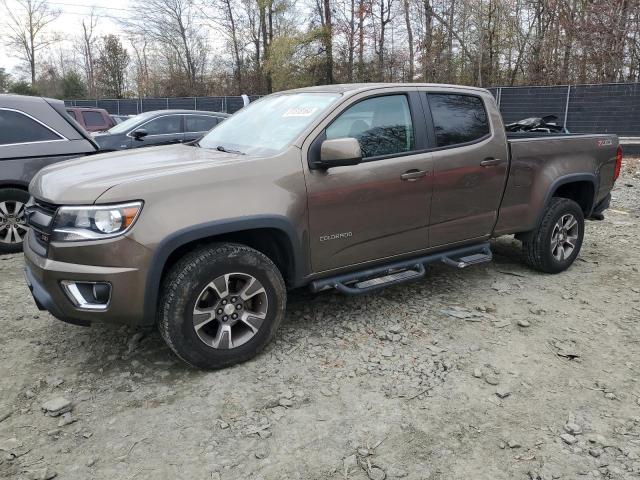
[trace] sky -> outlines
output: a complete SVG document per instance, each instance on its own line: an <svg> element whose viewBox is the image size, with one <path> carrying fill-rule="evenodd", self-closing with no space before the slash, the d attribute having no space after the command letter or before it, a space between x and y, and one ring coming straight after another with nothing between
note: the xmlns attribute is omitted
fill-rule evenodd
<svg viewBox="0 0 640 480"><path fill-rule="evenodd" d="M75 36L81 32L81 23L83 18L87 18L93 8L98 18L98 23L96 29L99 37L110 33L119 34L122 30L118 22L118 17L129 16L135 13L131 8L131 2L124 0L92 0L83 2L82 0L53 0L48 2L50 7L61 11L61 15L49 26L51 31L59 32L65 42L71 42ZM18 77L19 73L16 67L20 65L20 60L11 54L11 50L1 41L6 31L6 17L2 3L0 1L0 68L4 67L9 72ZM14 0L6 0L7 6L18 8L19 4Z"/></svg>

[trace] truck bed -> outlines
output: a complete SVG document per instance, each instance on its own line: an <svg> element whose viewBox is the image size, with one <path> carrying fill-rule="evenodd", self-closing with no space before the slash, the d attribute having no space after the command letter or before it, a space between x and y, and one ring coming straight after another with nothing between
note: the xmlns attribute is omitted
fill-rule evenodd
<svg viewBox="0 0 640 480"><path fill-rule="evenodd" d="M585 134L533 132L521 133L506 133L510 164L506 186L497 224L494 231L495 235L530 231L535 227L550 195L564 184L580 182L591 190L590 198L585 198L582 205L587 217L591 210L608 195L613 186L618 140L617 135L603 134Z"/></svg>

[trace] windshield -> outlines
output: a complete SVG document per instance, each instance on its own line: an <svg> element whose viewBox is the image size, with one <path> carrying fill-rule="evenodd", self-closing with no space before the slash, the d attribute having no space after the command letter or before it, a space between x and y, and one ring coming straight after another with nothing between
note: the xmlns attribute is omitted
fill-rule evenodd
<svg viewBox="0 0 640 480"><path fill-rule="evenodd" d="M153 116L155 112L151 112L147 113L143 113L130 118L121 122L108 130L107 131L112 134L116 134L128 132L131 128L138 124L142 121Z"/></svg>
<svg viewBox="0 0 640 480"><path fill-rule="evenodd" d="M230 151L235 151L246 154L267 155L275 154L286 147L339 96L335 94L317 93L294 93L269 96L247 106L234 115L217 126L199 141L200 147Z"/></svg>

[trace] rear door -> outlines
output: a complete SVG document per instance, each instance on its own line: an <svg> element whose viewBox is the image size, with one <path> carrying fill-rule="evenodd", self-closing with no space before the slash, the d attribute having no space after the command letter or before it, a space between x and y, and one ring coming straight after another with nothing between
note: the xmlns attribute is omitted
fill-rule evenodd
<svg viewBox="0 0 640 480"><path fill-rule="evenodd" d="M185 128L184 141L187 142L196 140L201 137L218 124L218 118L214 116L203 115L188 114L184 116Z"/></svg>
<svg viewBox="0 0 640 480"><path fill-rule="evenodd" d="M495 224L507 174L508 161L505 130L493 128L502 125L499 119L490 117L489 111L494 115L499 115L495 108L491 109L486 105L488 99L479 94L455 93L450 90L433 90L422 91L421 96L430 115L426 120L432 124L431 132L435 145L433 152L434 178L431 217L429 231L431 248L474 239L488 238Z"/></svg>
<svg viewBox="0 0 640 480"><path fill-rule="evenodd" d="M164 145L178 143L182 142L184 137L183 128L183 122L184 116L180 114L169 114L160 116L150 120L136 128L136 130L143 129L147 131L147 135L139 139L133 139L132 148L147 146L158 145Z"/></svg>
<svg viewBox="0 0 640 480"><path fill-rule="evenodd" d="M305 170L307 184L311 259L313 271L319 272L426 249L428 245L428 219L431 191L432 155L426 151L426 130L424 113L417 90L395 88L376 95L366 92L355 97L349 104L342 106L338 115L321 123L305 158L307 165L309 157L319 154L320 145L324 139L352 137L358 139L364 160L358 165L337 167L326 170Z"/></svg>

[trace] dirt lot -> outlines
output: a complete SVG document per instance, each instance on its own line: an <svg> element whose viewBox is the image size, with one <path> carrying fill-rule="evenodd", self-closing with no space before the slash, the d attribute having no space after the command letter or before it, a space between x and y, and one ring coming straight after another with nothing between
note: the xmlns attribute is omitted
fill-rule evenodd
<svg viewBox="0 0 640 480"><path fill-rule="evenodd" d="M494 243L495 262L459 271L437 266L424 281L363 298L348 298L331 292L313 297L302 291L291 295L287 318L275 342L255 360L228 370L205 373L189 369L174 358L155 332L142 336L131 330L98 326L87 328L66 325L37 310L24 283L20 255L0 257L0 403L0 478L152 479L521 479L640 478L640 328L637 321L640 315L640 164L629 160L614 193L614 202L604 222L589 222L581 257L568 272L554 276L533 273L520 264L518 242L506 237ZM41 405L58 396L71 401L71 412L61 418L44 415Z"/></svg>

